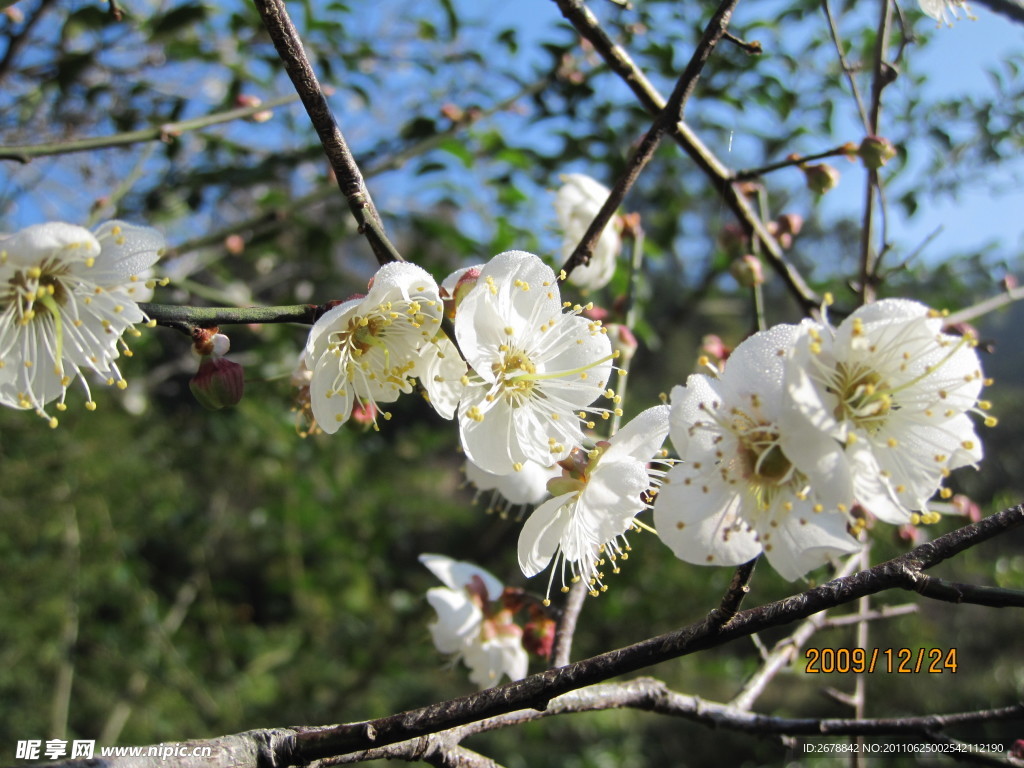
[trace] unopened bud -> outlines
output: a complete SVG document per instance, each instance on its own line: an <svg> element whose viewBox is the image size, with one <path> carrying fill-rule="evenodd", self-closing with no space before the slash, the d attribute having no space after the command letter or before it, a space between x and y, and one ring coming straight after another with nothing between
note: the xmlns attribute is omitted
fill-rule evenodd
<svg viewBox="0 0 1024 768"><path fill-rule="evenodd" d="M787 233L793 236L799 235L804 222L803 218L798 214L782 214L777 220L779 228L779 232L785 234Z"/></svg>
<svg viewBox="0 0 1024 768"><path fill-rule="evenodd" d="M240 107L257 107L262 104L262 100L258 97L252 95L240 94L235 99L236 104ZM273 116L273 112L269 110L263 110L253 114L246 119L252 122L260 123L269 121Z"/></svg>
<svg viewBox="0 0 1024 768"><path fill-rule="evenodd" d="M359 433L364 433L370 430L373 426L380 411L374 403L370 402L364 403L357 400L353 406L352 412L350 418L345 422L345 426L352 431Z"/></svg>
<svg viewBox="0 0 1024 768"><path fill-rule="evenodd" d="M729 255L736 256L742 255L746 251L749 246L749 237L746 231L738 223L730 222L723 226L719 234L719 241L722 247Z"/></svg>
<svg viewBox="0 0 1024 768"><path fill-rule="evenodd" d="M619 352L619 366L626 365L632 358L638 347L638 341L628 326L616 323L606 325L608 337L611 343L613 352Z"/></svg>
<svg viewBox="0 0 1024 768"><path fill-rule="evenodd" d="M720 363L724 363L728 359L731 354L732 350L720 337L714 334L708 334L703 337L701 347L701 351L714 360Z"/></svg>
<svg viewBox="0 0 1024 768"><path fill-rule="evenodd" d="M457 272L444 281L441 292L445 307L445 314L450 319L454 318L458 306L465 297L476 285L481 271L480 267L472 267Z"/></svg>
<svg viewBox="0 0 1024 768"><path fill-rule="evenodd" d="M245 240L240 234L231 234L226 237L223 244L226 251L233 255L239 255L243 253L245 248Z"/></svg>
<svg viewBox="0 0 1024 768"><path fill-rule="evenodd" d="M764 274L762 265L760 261L756 256L748 254L733 261L730 266L730 273L742 287L753 287L764 283Z"/></svg>
<svg viewBox="0 0 1024 768"><path fill-rule="evenodd" d="M828 164L822 163L823 164L808 165L802 166L805 176L808 188L818 195L822 195L834 188L838 185L840 177L838 170Z"/></svg>
<svg viewBox="0 0 1024 768"><path fill-rule="evenodd" d="M527 622L523 629L522 643L527 652L543 658L548 658L552 652L556 631L556 623L553 619L541 614Z"/></svg>
<svg viewBox="0 0 1024 768"><path fill-rule="evenodd" d="M880 168L896 156L897 150L889 140L883 137L875 136L866 136L858 148L857 153L866 167L873 170Z"/></svg>
<svg viewBox="0 0 1024 768"><path fill-rule="evenodd" d="M242 398L244 391L244 372L241 365L222 357L210 355L202 358L199 369L190 381L190 388L197 401L204 407L210 410L215 410L236 405Z"/></svg>

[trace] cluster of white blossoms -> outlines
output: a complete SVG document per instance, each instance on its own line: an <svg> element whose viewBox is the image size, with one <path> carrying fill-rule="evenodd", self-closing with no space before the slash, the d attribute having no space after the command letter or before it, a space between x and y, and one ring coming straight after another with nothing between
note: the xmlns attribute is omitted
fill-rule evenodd
<svg viewBox="0 0 1024 768"><path fill-rule="evenodd" d="M738 565L764 552L778 573L794 580L833 556L857 550L858 521L851 516L855 505L889 523L933 522L939 516L927 507L936 492L945 498L950 492L941 485L952 470L981 460L981 446L969 413L981 413L988 426L996 421L984 414L990 404L977 400L984 382L973 339L944 333L941 315L916 302L892 299L861 307L838 326L807 320L798 326L780 325L751 337L736 348L720 376L694 375L672 392L670 435L681 460L664 478L653 512L660 538L682 559L692 563Z"/></svg>
<svg viewBox="0 0 1024 768"><path fill-rule="evenodd" d="M502 603L504 588L500 581L485 570L466 562L456 561L440 555L424 554L419 559L445 586L427 590L427 599L437 614L437 621L430 626L433 641L440 652L452 655L454 660L463 660L470 670L470 680L482 688L496 685L505 675L512 681L527 676L528 656L522 642L523 630L513 621L512 614Z"/></svg>
<svg viewBox="0 0 1024 768"><path fill-rule="evenodd" d="M63 410L67 388L77 377L86 393L86 409L96 408L83 373L92 371L108 383L127 386L115 362L121 351L131 354L122 337L127 332L138 333L134 325L148 320L136 303L150 299L155 282L148 278L149 270L165 251L164 237L156 230L111 220L91 232L79 226L57 222L32 226L0 239L0 405L34 411L56 427L57 421L45 408L55 400L57 410Z"/></svg>
<svg viewBox="0 0 1024 768"><path fill-rule="evenodd" d="M668 409L662 405L646 412L609 442L588 448L584 431L620 412L608 383L615 356L603 324L582 316L585 307L562 302L556 275L537 255L510 250L479 266L457 271L438 286L424 270L407 263L387 264L377 273L366 296L351 299L326 313L312 328L302 363L309 372L309 407L323 430L333 433L358 404L393 402L419 379L436 411L446 419L458 414L462 447L468 459L467 476L482 490L498 490L510 505L538 503L550 493L556 496L537 509L526 523L520 543L520 563L526 575L534 575L556 558L564 586L567 562L573 578L585 578L595 591L601 584L600 564L625 555L623 535L634 525L634 517L648 505L645 494L656 478L645 465L659 450L668 432ZM445 311L454 321L455 346L440 328ZM601 397L612 399L611 409L592 405ZM451 305L445 310L442 293Z"/></svg>

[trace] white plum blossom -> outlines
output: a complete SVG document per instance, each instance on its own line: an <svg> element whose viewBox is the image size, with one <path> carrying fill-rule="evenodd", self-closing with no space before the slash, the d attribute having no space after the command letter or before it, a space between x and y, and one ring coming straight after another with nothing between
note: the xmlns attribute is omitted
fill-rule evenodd
<svg viewBox="0 0 1024 768"><path fill-rule="evenodd" d="M521 468L529 459L547 466L567 456L582 440L581 420L586 423L587 409L607 416L608 412L588 408L598 397L605 393L613 359L610 342L601 323L580 316L583 306L564 313L554 273L536 256L519 250L499 254L481 268L477 282L459 303L454 324L457 343L470 367L459 407L461 442L468 458L486 471L501 475Z"/></svg>
<svg viewBox="0 0 1024 768"><path fill-rule="evenodd" d="M500 581L485 570L466 562L453 560L440 555L424 554L418 559L446 586L429 589L426 597L437 613L437 621L429 626L435 646L443 653L462 659L471 670L470 680L483 688L496 685L504 674L514 681L525 677L528 669L528 655L522 644L522 629L512 621L511 613L503 608L500 602L504 589Z"/></svg>
<svg viewBox="0 0 1024 768"><path fill-rule="evenodd" d="M138 333L133 326L148 319L136 303L151 298L154 282L146 279L152 266L165 251L165 239L157 230L110 220L92 232L81 227L57 222L35 225L0 239L0 405L34 411L56 427L58 421L45 411L46 404L59 399L56 408L62 411L67 388L74 379L88 370L97 373L110 384L127 385L115 363L120 346L131 355L122 337L126 332ZM80 378L90 411L95 408L85 377Z"/></svg>
<svg viewBox="0 0 1024 768"><path fill-rule="evenodd" d="M657 485L662 472L648 468L647 464L658 454L669 431L669 408L663 405L648 409L637 416L608 441L600 443L589 453L579 452L562 463L571 466L564 477L548 483L554 497L537 508L526 522L519 537L519 562L524 574L531 578L555 560L548 589L558 571L565 591L565 565L569 564L573 579L585 579L593 596L603 589L601 566L609 559L614 573L618 571L618 561L628 557L624 534L633 527L636 515L648 507L648 491Z"/></svg>
<svg viewBox="0 0 1024 768"><path fill-rule="evenodd" d="M944 24L952 27L952 22L959 18L959 13L962 9L967 19L975 19L971 12L966 0L919 0L919 6L924 13L938 22L940 26Z"/></svg>
<svg viewBox="0 0 1024 768"><path fill-rule="evenodd" d="M927 511L927 504L951 470L980 461L982 448L969 413L988 408L988 403L977 400L984 381L973 338L944 333L942 315L917 302L901 299L886 299L860 308L837 327L805 321L796 342L786 380L793 419L832 437L846 448L843 456L857 502L874 515L894 525L917 521L912 512L924 511L926 521L938 517ZM794 461L812 461L813 447L799 446Z"/></svg>
<svg viewBox="0 0 1024 768"><path fill-rule="evenodd" d="M610 194L609 189L589 176L579 173L561 175L563 186L558 190L554 204L559 226L563 234L563 261L570 257ZM587 290L597 290L608 284L614 274L618 256L621 250L621 239L613 216L597 241L588 264L577 267L569 274L569 282Z"/></svg>
<svg viewBox="0 0 1024 768"><path fill-rule="evenodd" d="M499 475L485 471L471 461L467 461L464 469L467 479L480 493L491 492L488 511L497 510L504 515L512 508L537 505L548 497L547 482L551 479L562 476L562 468L557 464L547 467L532 461L524 462L521 469L504 475Z"/></svg>
<svg viewBox="0 0 1024 768"><path fill-rule="evenodd" d="M444 386L444 376L457 368L456 381L465 371L448 339L436 342L441 323L442 305L436 283L429 274L417 266L404 262L394 262L382 266L375 276L366 295L350 299L331 309L314 324L306 343L305 364L311 373L309 395L312 412L319 427L328 433L334 433L350 416L357 402L372 405L394 402L403 393L412 392L413 379L420 376L432 399L440 404L439 412L453 416L454 408Z"/></svg>
<svg viewBox="0 0 1024 768"><path fill-rule="evenodd" d="M654 504L654 520L659 536L680 559L696 564L739 565L764 552L772 565L785 579L794 580L838 554L856 551L860 546L847 530L852 497L842 447L831 435L806 423L785 424L784 379L788 353L798 336L797 326L781 325L751 337L735 348L721 376L690 375L685 387L676 386L671 393L670 435L681 461L667 473ZM804 465L796 461L797 456L808 458Z"/></svg>

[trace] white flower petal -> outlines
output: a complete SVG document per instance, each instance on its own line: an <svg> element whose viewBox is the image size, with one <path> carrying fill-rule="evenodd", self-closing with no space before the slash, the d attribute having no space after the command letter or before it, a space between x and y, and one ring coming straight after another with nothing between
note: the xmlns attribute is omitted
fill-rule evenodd
<svg viewBox="0 0 1024 768"><path fill-rule="evenodd" d="M487 571L469 562L454 560L443 555L429 554L422 554L419 558L420 562L430 570L443 584L454 590L462 590L479 580L485 589L487 599L493 601L500 597L504 589L502 582Z"/></svg>
<svg viewBox="0 0 1024 768"><path fill-rule="evenodd" d="M575 500L577 493L568 493L550 499L537 508L526 521L519 537L518 550L519 565L525 576L531 577L544 570L551 561L559 547L562 535L571 517L570 511L566 506Z"/></svg>

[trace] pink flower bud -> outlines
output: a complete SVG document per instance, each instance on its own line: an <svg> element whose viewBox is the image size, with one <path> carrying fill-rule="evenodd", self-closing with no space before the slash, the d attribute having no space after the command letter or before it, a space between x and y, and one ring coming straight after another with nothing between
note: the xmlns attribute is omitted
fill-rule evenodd
<svg viewBox="0 0 1024 768"><path fill-rule="evenodd" d="M377 406L373 402L365 403L356 400L352 410L351 416L345 424L350 430L358 433L362 433L366 432L372 428L379 413Z"/></svg>
<svg viewBox="0 0 1024 768"><path fill-rule="evenodd" d="M713 334L709 334L704 336L702 340L701 351L718 362L723 363L729 358L732 350L719 336Z"/></svg>
<svg viewBox="0 0 1024 768"><path fill-rule="evenodd" d="M818 195L822 195L834 188L838 185L840 177L838 170L828 164L822 163L823 164L808 165L802 166L805 176L808 188Z"/></svg>
<svg viewBox="0 0 1024 768"><path fill-rule="evenodd" d="M244 390L244 372L242 366L222 357L210 355L202 358L199 369L190 381L190 388L197 401L205 408L213 410L236 405L242 398Z"/></svg>
<svg viewBox="0 0 1024 768"><path fill-rule="evenodd" d="M473 267L464 270L459 274L454 286L450 291L442 287L441 293L445 307L445 315L450 319L454 318L459 304L477 283L480 273L480 267ZM446 281L447 286L451 286L450 282Z"/></svg>
<svg viewBox="0 0 1024 768"><path fill-rule="evenodd" d="M230 234L224 240L224 247L227 252L233 255L239 255L245 251L245 240L240 234Z"/></svg>
<svg viewBox="0 0 1024 768"><path fill-rule="evenodd" d="M522 639L523 647L530 653L543 658L548 658L552 651L556 630L556 622L543 614L539 614L534 618L525 624Z"/></svg>
<svg viewBox="0 0 1024 768"><path fill-rule="evenodd" d="M878 169L896 156L897 150L889 140L883 137L875 136L868 136L863 139L856 153L868 169Z"/></svg>
<svg viewBox="0 0 1024 768"><path fill-rule="evenodd" d="M803 218L798 214L783 214L778 219L779 232L784 234L787 233L793 236L799 235L804 222Z"/></svg>
<svg viewBox="0 0 1024 768"><path fill-rule="evenodd" d="M756 256L748 254L733 261L730 266L730 273L742 287L752 287L763 284L765 280L762 266L760 261Z"/></svg>
<svg viewBox="0 0 1024 768"><path fill-rule="evenodd" d="M630 361L638 348L638 341L628 326L616 323L611 323L606 325L608 337L611 342L613 352L618 350L619 354L619 365L625 365Z"/></svg>
<svg viewBox="0 0 1024 768"><path fill-rule="evenodd" d="M256 96L244 94L239 94L235 100L236 104L240 107L256 107L262 104L262 100ZM273 116L273 112L269 110L263 110L253 114L246 119L252 122L260 123L269 121Z"/></svg>

